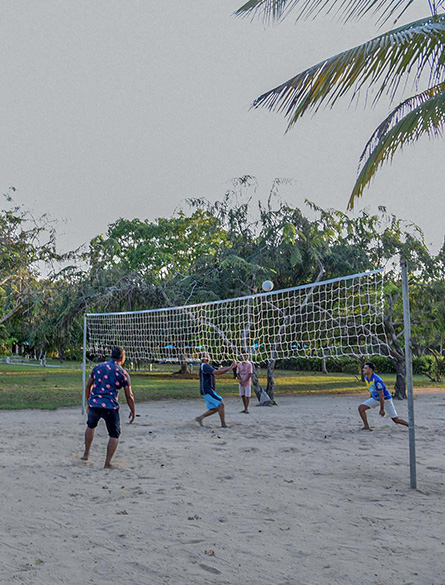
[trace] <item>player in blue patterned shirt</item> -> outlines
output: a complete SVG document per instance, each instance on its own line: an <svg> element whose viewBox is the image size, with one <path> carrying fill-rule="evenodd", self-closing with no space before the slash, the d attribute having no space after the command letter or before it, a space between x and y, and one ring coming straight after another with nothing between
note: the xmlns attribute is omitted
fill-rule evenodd
<svg viewBox="0 0 445 585"><path fill-rule="evenodd" d="M381 417L385 416L385 410L394 422L408 427L410 423L398 417L392 398L383 381L379 376L375 374L375 366L371 361L364 365L363 371L368 389L372 397L359 406L358 410L364 425L363 430L372 430L369 426L367 418L366 410L380 406L379 413Z"/></svg>
<svg viewBox="0 0 445 585"><path fill-rule="evenodd" d="M101 363L94 367L90 375L86 388L86 396L88 407L88 415L87 428L85 434L85 450L82 460L88 460L91 446L94 438L94 431L100 419L104 419L109 436L106 455L105 468L112 468L111 461L117 448L120 434L119 399L118 395L119 389L124 388L126 400L130 410L130 424L135 420L135 403L131 388L130 376L122 367L125 361L125 350L119 346L112 349L110 361Z"/></svg>

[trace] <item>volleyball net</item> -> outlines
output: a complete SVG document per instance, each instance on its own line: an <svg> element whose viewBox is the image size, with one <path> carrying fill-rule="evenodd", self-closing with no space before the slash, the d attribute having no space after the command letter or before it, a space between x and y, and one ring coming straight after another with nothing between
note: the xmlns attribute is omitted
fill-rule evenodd
<svg viewBox="0 0 445 585"><path fill-rule="evenodd" d="M286 289L212 302L131 312L85 314L84 348L94 360L109 356L112 348L117 345L124 347L127 357L136 367L155 362L192 362L197 360L200 352L209 351L212 361L221 362L240 358L241 353L248 353L252 361L258 363L273 359L286 359L298 357L322 357L364 356L382 353L382 346L386 346L383 322L383 271L377 270Z"/></svg>

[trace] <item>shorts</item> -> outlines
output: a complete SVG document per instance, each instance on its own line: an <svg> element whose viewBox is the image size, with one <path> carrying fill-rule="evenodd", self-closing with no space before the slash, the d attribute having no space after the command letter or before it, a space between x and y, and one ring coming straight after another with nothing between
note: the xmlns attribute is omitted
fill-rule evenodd
<svg viewBox="0 0 445 585"><path fill-rule="evenodd" d="M385 399L384 402L385 411L391 419L398 417L392 398L390 399ZM362 403L362 404L371 408L375 408L380 406L380 401L373 398L371 398Z"/></svg>
<svg viewBox="0 0 445 585"><path fill-rule="evenodd" d="M240 396L252 397L251 396L251 385L241 386L243 385L239 384L239 392Z"/></svg>
<svg viewBox="0 0 445 585"><path fill-rule="evenodd" d="M218 397L216 398L214 397L209 394L204 394L203 397L206 403L206 405L209 410L218 409L221 404L222 404L223 400L219 395L215 395Z"/></svg>
<svg viewBox="0 0 445 585"><path fill-rule="evenodd" d="M93 407L89 407L88 416L87 426L92 429L97 427L97 425L100 419L103 418L105 422L109 436L109 437L114 438L119 438L120 434L121 434L120 423L119 409L110 409Z"/></svg>

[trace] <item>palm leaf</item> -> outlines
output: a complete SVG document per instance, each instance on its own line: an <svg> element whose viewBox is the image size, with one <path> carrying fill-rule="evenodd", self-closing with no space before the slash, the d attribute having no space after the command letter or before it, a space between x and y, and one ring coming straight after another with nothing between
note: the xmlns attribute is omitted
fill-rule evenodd
<svg viewBox="0 0 445 585"><path fill-rule="evenodd" d="M370 87L378 85L374 101L378 100L384 92L393 97L402 80L408 81L410 77L417 83L426 67L431 68L430 79L435 83L442 82L445 70L445 15L441 15L419 20L390 31L352 49L345 51L306 70L277 87L265 93L255 100L253 107L265 106L270 110L283 112L289 122L288 129L307 111L317 111L322 104L332 107L338 99L351 90L354 98L364 86Z"/></svg>
<svg viewBox="0 0 445 585"><path fill-rule="evenodd" d="M411 97L404 101L395 108L392 111L382 123L377 128L372 135L365 147L360 157L360 163L359 170L361 169L362 163L368 159L380 141L389 131L396 124L409 112L418 106L424 103L431 98L445 91L445 81L417 95Z"/></svg>
<svg viewBox="0 0 445 585"><path fill-rule="evenodd" d="M415 0L250 0L235 12L235 16L246 16L259 17L267 23L284 19L293 9L300 9L297 13L297 19L315 18L321 13L336 13L342 21L347 21L353 19L357 20L370 13L375 14L380 13L379 22L385 22L397 13L396 22Z"/></svg>
<svg viewBox="0 0 445 585"><path fill-rule="evenodd" d="M391 127L387 133L381 137L360 172L348 203L348 209L352 209L356 199L362 196L364 189L373 178L377 170L385 163L393 158L397 150L416 141L425 134L431 137L441 136L445 120L445 90L426 99Z"/></svg>

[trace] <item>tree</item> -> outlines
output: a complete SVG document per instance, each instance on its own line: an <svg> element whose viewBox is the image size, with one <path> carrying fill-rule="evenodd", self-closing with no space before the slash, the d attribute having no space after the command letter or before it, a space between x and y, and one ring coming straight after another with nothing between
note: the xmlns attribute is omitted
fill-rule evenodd
<svg viewBox="0 0 445 585"><path fill-rule="evenodd" d="M441 136L445 118L445 51L445 14L438 14L444 8L445 0L428 0L431 16L410 23L384 33L356 47L324 60L257 98L253 107L263 106L271 110L283 112L288 120L288 130L306 113L315 112L323 105L331 107L343 96L350 93L353 99L358 97L361 92L374 92L374 104L386 93L393 100L402 86L411 83L416 89L416 94L404 100L392 110L371 136L360 157L359 174L351 194L348 206L352 208L380 167L386 162L392 160L396 152L404 146L416 141L425 134L431 137ZM393 15L398 19L414 0L344 0L250 0L237 11L238 15L261 15L266 21L283 19L295 8L300 8L297 18L314 17L325 11L332 12L337 7L339 16L345 21L360 18L369 13L380 13L380 24L385 24ZM423 84L424 90L419 93L416 88Z"/></svg>
<svg viewBox="0 0 445 585"><path fill-rule="evenodd" d="M400 257L407 258L410 281L411 312L414 335L426 327L426 323L431 323L432 314L431 309L435 281L438 273L438 259L432 256L425 244L422 231L415 224L401 220L392 214L387 214L385 207L379 207L379 214L370 214L364 211L356 218L352 218L340 211L329 210L325 211L312 206L320 211L321 221L332 229L331 253L328 269L344 269L344 261L353 262L354 272L376 268L385 268L385 287L384 292L385 302L384 323L388 343L380 349L390 357L396 371L395 398L406 398L405 379L406 375L403 339L404 330L400 266Z"/></svg>
<svg viewBox="0 0 445 585"><path fill-rule="evenodd" d="M62 258L56 253L55 242L55 232L47 217L34 218L31 213L14 204L11 193L16 189L11 187L9 194L4 195L6 201L5 208L0 213L0 335L5 342L8 338L15 339L12 328L6 325L17 316L28 314L32 311L35 298L40 294L41 284L38 279L43 268L48 274L53 271L54 263Z"/></svg>

